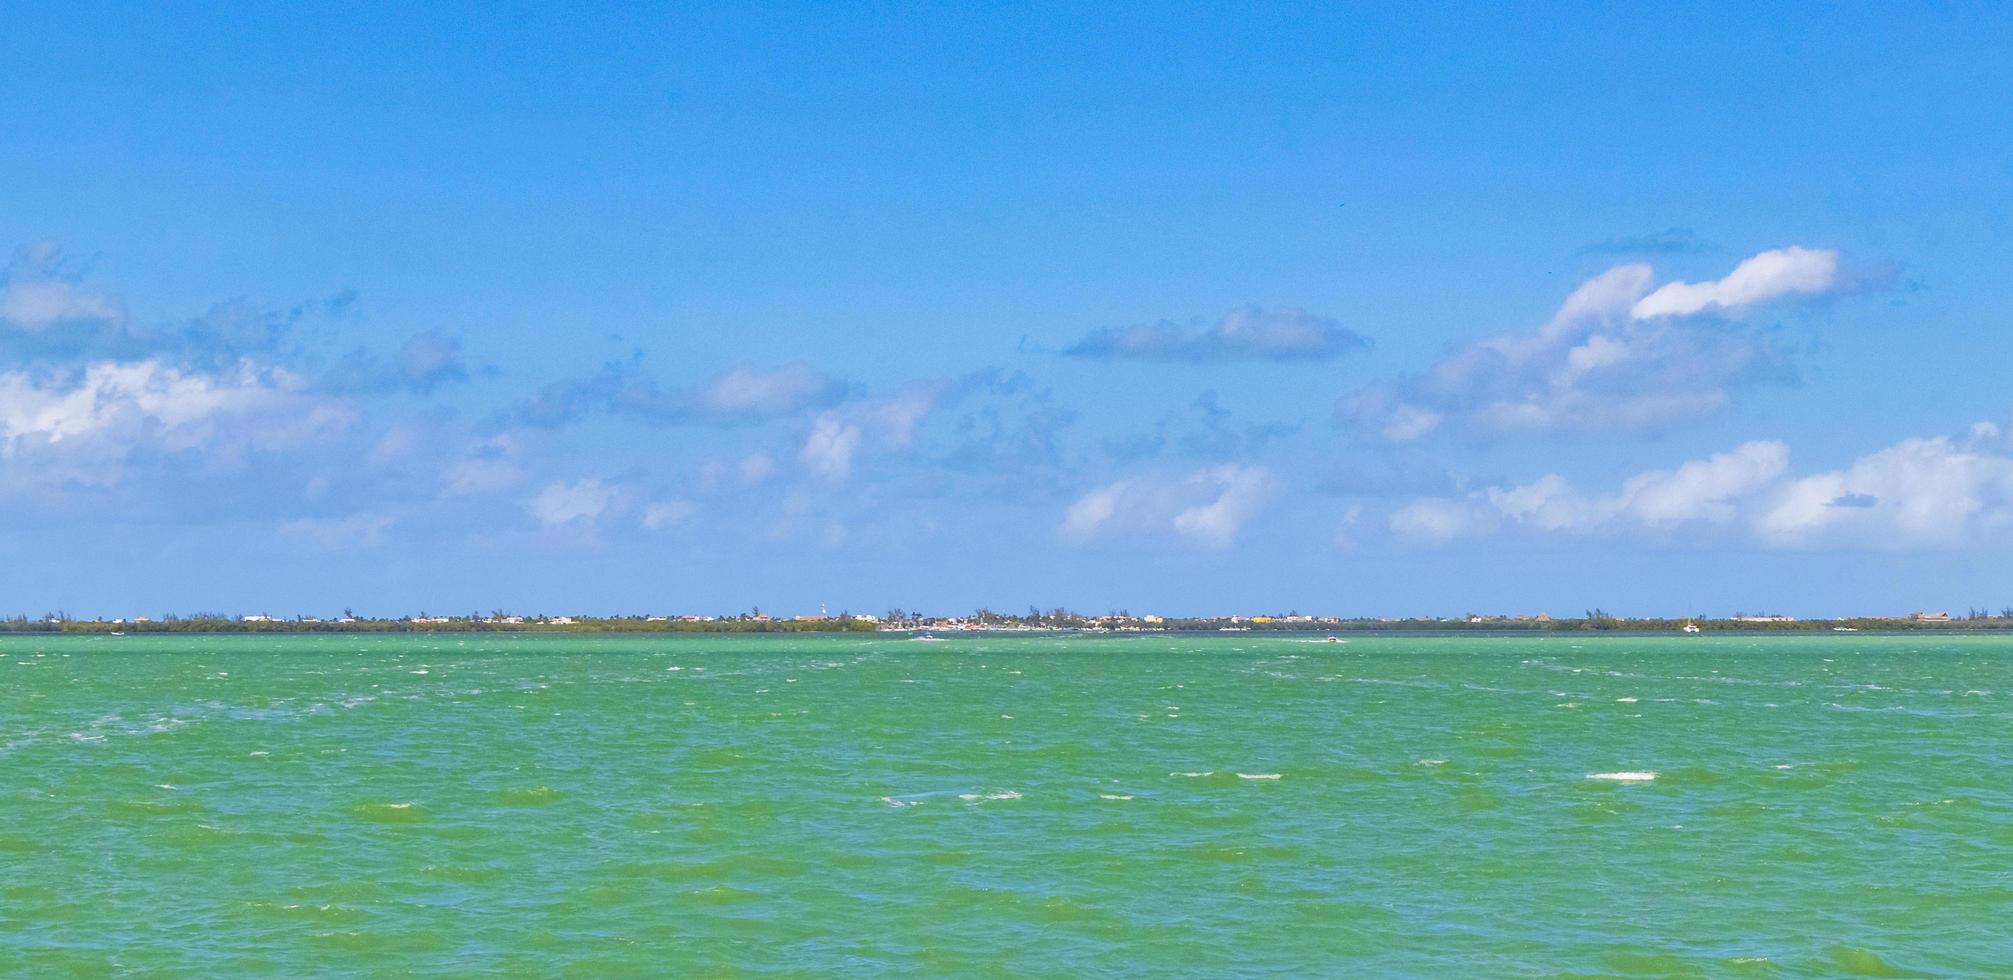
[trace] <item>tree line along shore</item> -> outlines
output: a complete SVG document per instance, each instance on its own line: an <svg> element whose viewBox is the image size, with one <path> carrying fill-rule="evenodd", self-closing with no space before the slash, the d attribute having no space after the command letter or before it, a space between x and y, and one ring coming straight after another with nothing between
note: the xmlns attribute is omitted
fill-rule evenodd
<svg viewBox="0 0 2013 980"><path fill-rule="evenodd" d="M1925 615L1803 619L1776 616L1624 618L1593 610L1580 617L1518 617L1484 616L1394 618L1309 616L1135 617L1128 614L1082 615L1057 611L1016 616L983 611L963 616L924 616L894 611L885 617L842 615L784 618L745 614L729 616L425 616L393 618L345 617L330 619L204 614L128 619L73 619L60 614L0 619L0 633L114 635L136 634L443 633L835 633L914 632L1273 633L1306 634L1389 632L1477 633L1755 633L2013 631L2013 609L1994 614L1976 610L1961 616Z"/></svg>

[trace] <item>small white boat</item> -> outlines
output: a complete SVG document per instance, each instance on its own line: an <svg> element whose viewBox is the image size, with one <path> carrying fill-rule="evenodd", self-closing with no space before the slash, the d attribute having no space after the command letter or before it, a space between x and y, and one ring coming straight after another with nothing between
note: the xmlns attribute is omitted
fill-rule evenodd
<svg viewBox="0 0 2013 980"><path fill-rule="evenodd" d="M1837 632L1859 632L1858 628L1850 627L1838 626L1836 627L1832 627L1832 631Z"/></svg>

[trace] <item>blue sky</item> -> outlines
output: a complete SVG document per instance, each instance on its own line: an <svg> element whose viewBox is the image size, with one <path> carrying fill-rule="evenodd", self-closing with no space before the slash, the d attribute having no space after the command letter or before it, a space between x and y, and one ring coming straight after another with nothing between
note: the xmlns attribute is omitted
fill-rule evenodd
<svg viewBox="0 0 2013 980"><path fill-rule="evenodd" d="M544 611L1072 608L1193 613L1299 609L1350 614L1856 612L2013 605L2013 399L2004 384L2013 237L2012 12L2000 5L1482 6L1058 9L890 5L144 9L84 4L10 13L0 36L0 248L0 610L35 613Z"/></svg>

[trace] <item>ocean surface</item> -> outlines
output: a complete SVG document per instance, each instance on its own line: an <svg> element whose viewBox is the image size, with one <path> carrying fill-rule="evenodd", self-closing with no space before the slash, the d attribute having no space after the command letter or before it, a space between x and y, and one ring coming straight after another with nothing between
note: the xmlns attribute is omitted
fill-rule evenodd
<svg viewBox="0 0 2013 980"><path fill-rule="evenodd" d="M934 644L879 637L132 637L0 639L0 975L756 975L760 974L1522 976L2013 975L2013 639L1961 636L1353 638L1341 644L1240 636L953 637Z"/></svg>

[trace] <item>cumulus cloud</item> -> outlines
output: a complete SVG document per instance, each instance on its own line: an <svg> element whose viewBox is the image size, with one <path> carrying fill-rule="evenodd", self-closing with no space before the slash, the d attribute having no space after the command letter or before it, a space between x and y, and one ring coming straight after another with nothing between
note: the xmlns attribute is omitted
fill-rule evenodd
<svg viewBox="0 0 2013 980"><path fill-rule="evenodd" d="M176 321L143 322L132 317L118 295L87 284L81 265L68 259L58 244L46 241L23 245L0 273L0 350L12 361L68 362L157 358L195 369L220 370L247 359L269 362L298 360L298 326L309 317L338 317L355 301L354 291L344 290L324 299L282 308L267 307L239 298L215 303L201 315Z"/></svg>
<svg viewBox="0 0 2013 980"><path fill-rule="evenodd" d="M1843 469L1809 475L1791 482L1756 519L1757 531L1770 543L1793 545L1843 541L1884 546L1961 544L2013 525L2013 457L1974 431L1972 439L1912 438L1864 456Z"/></svg>
<svg viewBox="0 0 2013 980"><path fill-rule="evenodd" d="M1438 543L1517 528L1536 533L1604 534L1663 533L1691 527L1744 536L1766 547L1846 546L1880 548L1943 548L2003 541L2013 530L2013 448L1993 425L1981 423L1964 436L1915 437L1869 453L1840 468L1801 475L1790 474L1787 448L1780 442L1758 441L1671 469L1647 472L1628 478L1613 493L1585 494L1554 474L1525 484L1490 487L1461 495L1419 498L1393 511L1387 522L1395 534L1414 541Z"/></svg>
<svg viewBox="0 0 2013 980"><path fill-rule="evenodd" d="M1246 307L1230 311L1213 324L1164 321L1095 331L1064 351L1066 355L1097 358L1201 362L1240 360L1305 361L1332 359L1368 345L1363 337L1340 326L1335 320L1290 307L1268 310Z"/></svg>
<svg viewBox="0 0 2013 980"><path fill-rule="evenodd" d="M528 479L525 457L527 452L523 441L514 434L500 434L483 439L445 466L441 474L442 492L447 498L479 496L515 487Z"/></svg>
<svg viewBox="0 0 2013 980"><path fill-rule="evenodd" d="M908 384L885 396L862 398L820 413L814 420L798 457L818 477L834 483L844 482L851 476L854 459L863 449L878 453L893 453L909 449L915 444L920 424L944 402L945 397L957 387L954 382L927 381Z"/></svg>
<svg viewBox="0 0 2013 980"><path fill-rule="evenodd" d="M1398 509L1389 521L1393 531L1404 537L1439 544L1459 537L1492 532L1506 526L1519 526L1545 532L1661 531L1696 523L1725 526L1735 521L1743 504L1776 482L1788 469L1788 448L1778 441L1755 441L1703 459L1689 461L1672 470L1652 470L1627 478L1616 492L1584 495L1556 473L1522 485L1488 487L1459 497L1423 498Z"/></svg>
<svg viewBox="0 0 2013 980"><path fill-rule="evenodd" d="M1838 254L1831 250L1816 250L1795 246L1763 252L1745 260L1721 280L1697 283L1675 282L1666 284L1637 302L1630 312L1637 318L1692 314L1711 308L1735 309L1789 295L1828 292L1838 281Z"/></svg>
<svg viewBox="0 0 2013 980"><path fill-rule="evenodd" d="M525 505L527 510L543 527L554 528L576 525L592 526L615 504L621 492L620 488L597 479L583 479L570 483L558 482L547 485Z"/></svg>
<svg viewBox="0 0 2013 980"><path fill-rule="evenodd" d="M225 372L205 373L175 367L157 360L94 363L77 370L37 375L22 371L0 373L0 462L19 472L38 467L44 475L85 483L110 484L121 476L120 463L138 455L198 452L235 459L245 453L293 448L350 426L356 421L355 411L346 404L310 395L302 378L282 369L242 363Z"/></svg>
<svg viewBox="0 0 2013 980"><path fill-rule="evenodd" d="M59 323L83 320L118 320L124 317L123 307L114 297L88 289L76 283L59 280L9 282L0 293L0 320L23 330L39 330Z"/></svg>
<svg viewBox="0 0 2013 980"><path fill-rule="evenodd" d="M1082 540L1114 532L1155 533L1172 532L1192 543L1211 548L1229 547L1242 527L1260 510L1275 486L1271 473L1260 466L1222 465L1179 475L1134 477L1109 484L1086 492L1067 508L1062 525L1064 534Z"/></svg>
<svg viewBox="0 0 2013 980"><path fill-rule="evenodd" d="M50 239L20 245L0 277L0 323L24 331L40 331L56 325L76 322L121 321L126 317L124 307L117 297L85 286L68 270L60 245Z"/></svg>
<svg viewBox="0 0 2013 980"><path fill-rule="evenodd" d="M858 425L844 421L832 413L826 413L816 420L800 452L801 461L816 475L833 483L845 481L851 474L854 456L858 451L862 437L862 430Z"/></svg>
<svg viewBox="0 0 2013 980"><path fill-rule="evenodd" d="M1492 526L1488 516L1474 501L1449 498L1425 498L1408 503L1394 511L1389 522L1392 530L1405 538L1429 544L1442 544Z"/></svg>
<svg viewBox="0 0 2013 980"><path fill-rule="evenodd" d="M873 458L902 457L925 464L939 478L955 475L1011 479L1025 493L1030 475L1055 469L1061 456L1060 434L1074 419L1074 413L1056 403L1051 391L1023 375L984 370L952 378L930 379L909 383L887 394L857 397L820 412L811 422L798 452L799 461L815 476L830 483L847 482L860 462Z"/></svg>
<svg viewBox="0 0 2013 980"><path fill-rule="evenodd" d="M1484 436L1525 433L1652 429L1726 408L1739 387L1765 381L1785 381L1795 376L1787 354L1769 335L1726 315L1771 299L1829 291L1838 286L1837 252L1791 247L1761 253L1742 262L1727 277L1713 282L1656 284L1652 267L1639 263L1619 265L1579 285L1549 321L1533 332L1493 336L1452 350L1420 375L1365 387L1340 400L1337 416L1382 441L1406 444L1442 430Z"/></svg>
<svg viewBox="0 0 2013 980"><path fill-rule="evenodd" d="M771 369L737 367L724 372L701 388L696 401L705 414L724 419L757 419L789 414L838 395L840 386L829 377L806 364L789 364Z"/></svg>
<svg viewBox="0 0 2013 980"><path fill-rule="evenodd" d="M1620 496L1622 513L1649 527L1662 527L1702 520L1723 524L1734 516L1734 503L1782 475L1788 468L1788 447L1779 441L1755 441L1702 460L1692 460L1672 471L1654 471L1635 476L1624 483Z"/></svg>

